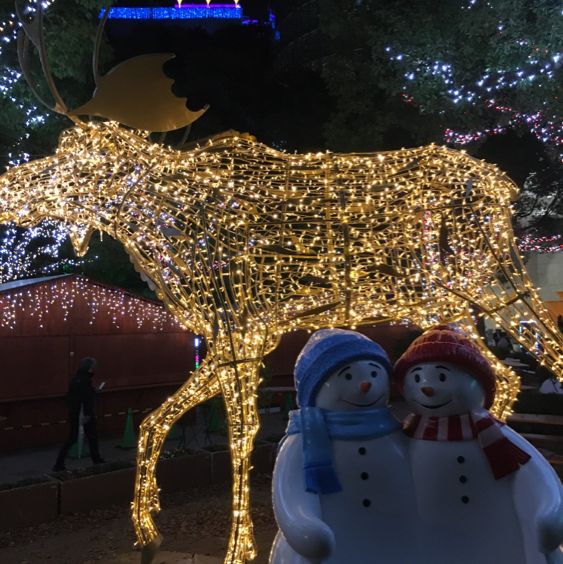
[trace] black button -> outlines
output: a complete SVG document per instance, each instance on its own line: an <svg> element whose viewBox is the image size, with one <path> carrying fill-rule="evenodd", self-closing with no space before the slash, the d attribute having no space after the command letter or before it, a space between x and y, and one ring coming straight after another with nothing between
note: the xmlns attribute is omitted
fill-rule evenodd
<svg viewBox="0 0 563 564"><path fill-rule="evenodd" d="M467 496L463 496L462 495L461 500L464 504L467 504L469 501L469 497Z"/></svg>
<svg viewBox="0 0 563 564"><path fill-rule="evenodd" d="M361 446L358 450L359 454L361 455L365 455L366 453L366 448L362 447Z"/></svg>
<svg viewBox="0 0 563 564"><path fill-rule="evenodd" d="M465 458L462 456L458 456L457 458L457 462L461 464L465 462Z"/></svg>
<svg viewBox="0 0 563 564"><path fill-rule="evenodd" d="M369 474L366 472L362 472L361 475L361 479L363 480L367 480L369 478Z"/></svg>
<svg viewBox="0 0 563 564"><path fill-rule="evenodd" d="M371 505L371 501L368 499L364 499L362 503L364 507L369 507Z"/></svg>
<svg viewBox="0 0 563 564"><path fill-rule="evenodd" d="M461 483L465 483L469 480L468 479L465 475L461 475L459 478L459 480Z"/></svg>

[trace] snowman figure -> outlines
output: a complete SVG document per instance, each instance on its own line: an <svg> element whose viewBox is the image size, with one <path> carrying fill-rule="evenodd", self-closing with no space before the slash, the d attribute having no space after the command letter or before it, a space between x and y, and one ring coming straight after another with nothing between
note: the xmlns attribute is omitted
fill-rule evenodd
<svg viewBox="0 0 563 564"><path fill-rule="evenodd" d="M388 408L390 363L384 349L360 333L338 329L319 330L310 338L296 361L295 378L299 410L291 412L288 430L279 450L273 476L273 493L274 511L279 528L270 556L270 564L302 564L306 563L403 564L416 562L416 543L412 541L416 519L413 510L414 493L406 453L407 440Z"/></svg>
<svg viewBox="0 0 563 564"><path fill-rule="evenodd" d="M419 518L419 562L438 564L553 564L563 561L559 546L563 539L563 507L560 481L549 464L536 449L515 432L492 417L487 410L492 405L495 392L495 376L491 366L475 344L463 334L448 326L439 326L425 333L415 340L395 365L395 377L412 412L404 421L404 432L409 438L409 455L416 496L416 511Z"/></svg>

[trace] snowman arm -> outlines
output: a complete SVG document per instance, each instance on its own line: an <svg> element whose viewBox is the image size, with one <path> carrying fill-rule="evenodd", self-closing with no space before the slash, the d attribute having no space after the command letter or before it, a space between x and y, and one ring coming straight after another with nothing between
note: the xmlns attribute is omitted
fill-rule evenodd
<svg viewBox="0 0 563 564"><path fill-rule="evenodd" d="M273 503L276 520L289 545L299 554L312 560L323 560L330 556L334 548L335 543L334 534L328 525L323 521L319 496L306 491L303 470L302 444L300 435L291 435L285 439L278 453L273 475Z"/></svg>
<svg viewBox="0 0 563 564"><path fill-rule="evenodd" d="M529 492L528 497L532 498L533 491L533 510L538 530L538 539L540 551L546 554L556 549L563 541L563 488L557 475L552 467L536 448L508 426L503 426L502 431L511 441L531 456L531 460L522 467L523 473L531 478L527 488ZM515 484L517 484L520 477L517 472Z"/></svg>

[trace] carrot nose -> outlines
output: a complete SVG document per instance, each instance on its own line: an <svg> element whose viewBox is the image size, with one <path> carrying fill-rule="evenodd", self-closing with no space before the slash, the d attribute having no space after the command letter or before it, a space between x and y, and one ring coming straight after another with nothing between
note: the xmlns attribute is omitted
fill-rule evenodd
<svg viewBox="0 0 563 564"><path fill-rule="evenodd" d="M432 387L422 387L421 390L425 396L432 397L434 394L434 388Z"/></svg>
<svg viewBox="0 0 563 564"><path fill-rule="evenodd" d="M359 384L360 389L363 394L367 393L370 389L372 385L371 382L367 381L364 381Z"/></svg>

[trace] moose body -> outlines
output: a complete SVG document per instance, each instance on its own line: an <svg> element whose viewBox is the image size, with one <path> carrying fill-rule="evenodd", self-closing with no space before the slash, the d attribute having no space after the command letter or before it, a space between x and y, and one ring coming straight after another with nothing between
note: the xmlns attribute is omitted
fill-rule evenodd
<svg viewBox="0 0 563 564"><path fill-rule="evenodd" d="M282 331L307 326L310 318L332 324L364 324L389 319L412 319L416 309L457 292L469 296L494 282L499 261L512 251L508 208L516 187L494 167L452 150L435 146L377 154L343 155L329 153L293 155L276 151L243 136L230 136L188 152L172 150L110 123L81 125L65 132L56 156L11 170L3 181L9 206L2 215L23 225L54 216L69 225L75 246L81 252L93 230L103 230L122 242L140 270L149 277L169 306L191 311L182 318L186 326L204 331L217 310L236 297L228 315L256 317ZM445 299L443 317L462 314L458 304ZM12 191L12 177L27 190ZM202 295L199 288L207 282L211 291ZM212 272L216 281L205 282Z"/></svg>
<svg viewBox="0 0 563 564"><path fill-rule="evenodd" d="M256 394L262 357L275 347L281 335L289 330L408 321L426 328L436 322L457 321L476 338L469 306L488 315L556 372L561 368L561 342L519 260L510 225L510 202L517 188L494 167L459 152L435 146L373 154L287 154L259 144L249 136L233 134L215 139L186 152L154 144L149 139L114 122L78 124L63 134L56 155L9 169L0 179L0 221L29 225L50 217L67 223L77 252L85 252L91 231L101 230L122 242L137 268L152 282L158 295L184 325L207 339L209 352L205 362L169 400L145 419L141 427L133 517L139 542L145 547L146 562L161 541L150 513L159 509L155 470L160 450L169 429L187 410L218 393L223 393L228 416L233 468L233 522L226 562L244 562L255 555L248 492L249 459L258 425ZM518 390L518 378L507 368L495 361L500 380L495 413L506 416ZM542 353L538 353L533 332L516 330L520 318L533 319L542 335Z"/></svg>

